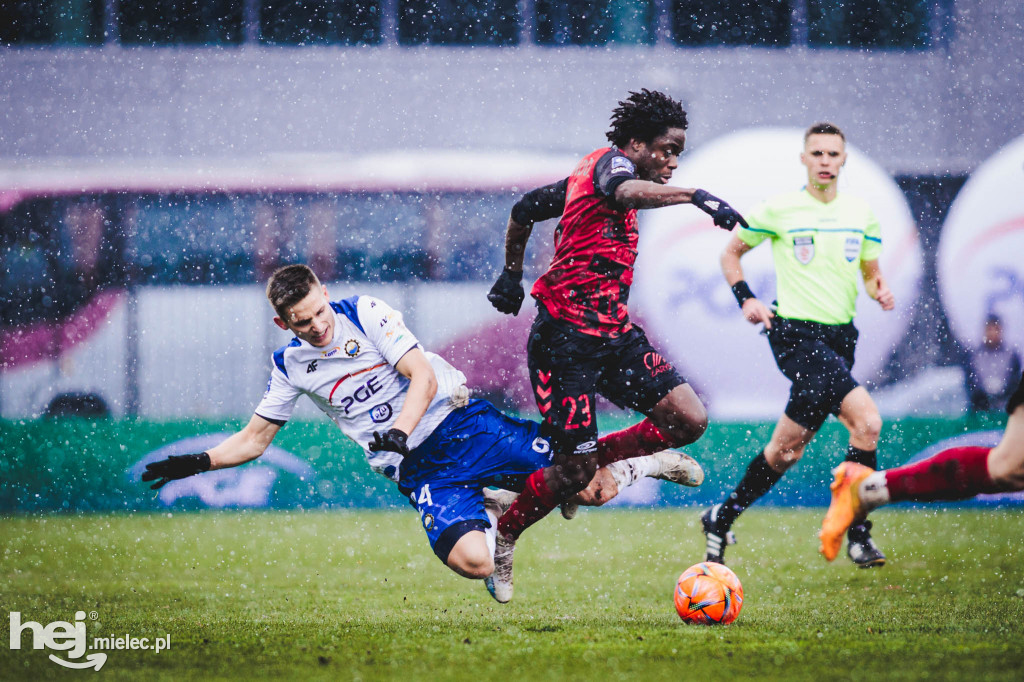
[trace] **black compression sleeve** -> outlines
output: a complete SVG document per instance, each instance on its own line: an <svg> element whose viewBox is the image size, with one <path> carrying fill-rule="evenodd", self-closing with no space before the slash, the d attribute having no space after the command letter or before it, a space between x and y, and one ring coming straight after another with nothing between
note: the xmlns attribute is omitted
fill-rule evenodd
<svg viewBox="0 0 1024 682"><path fill-rule="evenodd" d="M511 213L511 219L520 225L527 226L537 222L561 216L564 209L568 182L568 177L559 182L532 190L524 195L513 207Z"/></svg>

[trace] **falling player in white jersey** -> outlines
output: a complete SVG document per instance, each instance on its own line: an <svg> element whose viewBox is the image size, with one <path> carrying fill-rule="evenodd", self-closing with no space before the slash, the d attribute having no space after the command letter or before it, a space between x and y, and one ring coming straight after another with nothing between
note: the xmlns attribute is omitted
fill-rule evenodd
<svg viewBox="0 0 1024 682"><path fill-rule="evenodd" d="M511 599L511 554L505 558L501 578L495 579L495 523L515 495L484 491L489 486L517 492L531 473L550 464L550 446L535 422L508 417L485 401L468 399L464 374L433 353L426 352L395 310L377 298L364 295L333 302L313 271L305 265L288 265L272 274L266 294L276 314L275 324L296 335L291 342L274 353L269 385L249 424L207 452L176 456L148 464L142 479L157 488L170 481L210 470L236 466L260 457L289 418L300 395L306 395L352 439L363 447L371 468L394 481L417 509L435 555L454 571L468 578L488 578L488 589L499 602ZM672 450L622 461L603 471L579 498L581 504L600 505L615 496L619 489L645 475L694 486L703 482L703 472L693 459Z"/></svg>

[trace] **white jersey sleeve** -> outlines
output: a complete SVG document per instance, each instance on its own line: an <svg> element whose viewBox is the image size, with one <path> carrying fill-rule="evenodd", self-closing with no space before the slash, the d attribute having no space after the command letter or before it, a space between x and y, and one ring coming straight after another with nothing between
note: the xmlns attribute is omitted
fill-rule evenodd
<svg viewBox="0 0 1024 682"><path fill-rule="evenodd" d="M301 390L293 384L287 375L284 362L284 353L287 348L298 346L297 340L291 344L280 349L273 354L272 359L273 364L270 377L263 397L255 411L256 415L274 423L283 424L290 419L298 398L301 394Z"/></svg>
<svg viewBox="0 0 1024 682"><path fill-rule="evenodd" d="M405 354L419 345L418 340L405 325L402 314L381 300L371 296L359 296L357 303L357 314L364 333L380 354L390 365L395 366Z"/></svg>

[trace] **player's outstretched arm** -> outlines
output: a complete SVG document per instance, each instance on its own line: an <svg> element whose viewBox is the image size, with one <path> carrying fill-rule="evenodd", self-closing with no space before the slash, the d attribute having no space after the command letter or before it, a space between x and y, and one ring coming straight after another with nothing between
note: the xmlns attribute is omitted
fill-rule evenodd
<svg viewBox="0 0 1024 682"><path fill-rule="evenodd" d="M864 280L867 293L880 304L883 310L890 311L894 309L895 305L895 298L881 272L878 260L861 261L861 270Z"/></svg>
<svg viewBox="0 0 1024 682"><path fill-rule="evenodd" d="M746 220L726 202L701 189L680 188L640 179L632 179L621 183L615 189L615 201L626 207L640 209L655 208L685 203L690 203L712 216L714 224L726 230L731 230L738 224L748 227Z"/></svg>
<svg viewBox="0 0 1024 682"><path fill-rule="evenodd" d="M144 482L155 481L150 488L159 489L171 481L183 478L210 470L237 466L260 456L267 449L281 426L254 414L247 426L207 452L182 455L173 455L163 460L146 464L146 470L140 479Z"/></svg>

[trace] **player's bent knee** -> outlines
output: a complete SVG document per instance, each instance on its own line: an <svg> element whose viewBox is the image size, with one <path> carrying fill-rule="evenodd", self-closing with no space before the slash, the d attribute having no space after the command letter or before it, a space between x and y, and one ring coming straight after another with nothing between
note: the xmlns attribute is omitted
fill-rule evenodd
<svg viewBox="0 0 1024 682"><path fill-rule="evenodd" d="M709 423L706 411L702 410L699 415L689 415L689 419L685 421L682 431L679 435L680 442L673 447L678 447L692 443L699 439L706 432Z"/></svg>
<svg viewBox="0 0 1024 682"><path fill-rule="evenodd" d="M485 536L482 531L471 531L460 537L450 552L446 563L452 570L465 577L473 579L483 579L492 574L494 570L493 558L487 545Z"/></svg>
<svg viewBox="0 0 1024 682"><path fill-rule="evenodd" d="M444 530L434 543L433 548L436 556L450 568L461 575L471 578L485 578L493 572L493 559L487 544L485 533L488 524L480 519L467 519L453 524Z"/></svg>
<svg viewBox="0 0 1024 682"><path fill-rule="evenodd" d="M881 433L883 425L882 417L877 413L868 416L857 426L862 436L877 443Z"/></svg>
<svg viewBox="0 0 1024 682"><path fill-rule="evenodd" d="M702 404L698 403L685 411L674 412L660 423L655 422L664 436L671 442L670 447L681 447L692 443L699 439L706 431L708 427L708 415Z"/></svg>
<svg viewBox="0 0 1024 682"><path fill-rule="evenodd" d="M802 457L804 449L781 449L774 452L766 449L765 454L766 460L771 467L778 472L782 472L787 470L797 463Z"/></svg>

